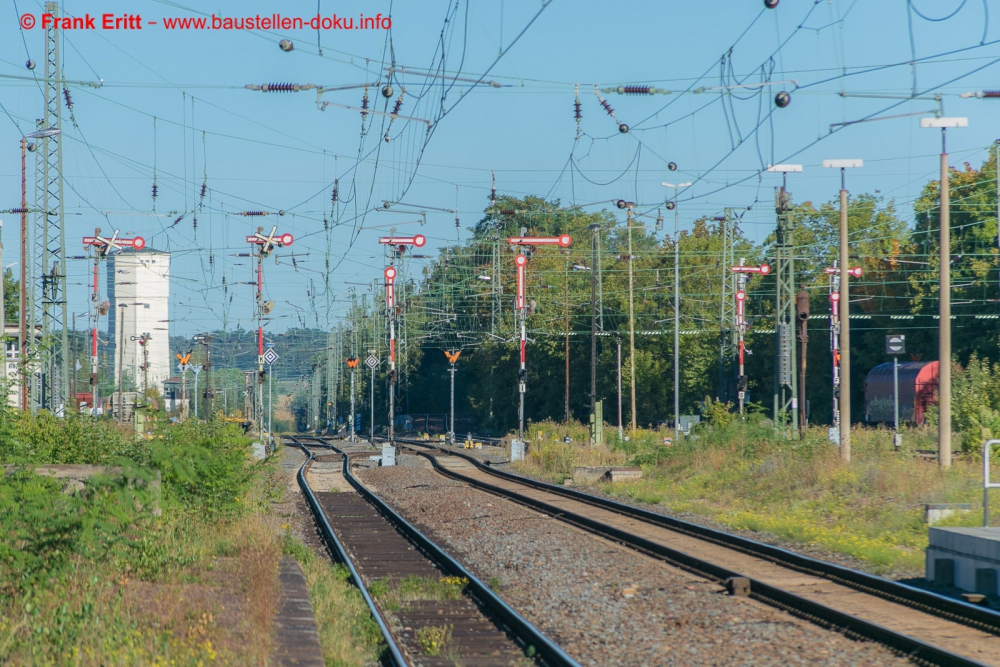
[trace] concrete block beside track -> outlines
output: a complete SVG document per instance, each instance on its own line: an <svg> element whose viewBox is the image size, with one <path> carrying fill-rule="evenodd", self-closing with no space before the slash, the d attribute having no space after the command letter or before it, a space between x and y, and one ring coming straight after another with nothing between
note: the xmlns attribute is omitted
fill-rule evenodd
<svg viewBox="0 0 1000 667"><path fill-rule="evenodd" d="M929 527L929 544L926 551L926 578L941 586L951 586L967 591L994 597L998 596L997 577L1000 566L1000 528Z"/></svg>

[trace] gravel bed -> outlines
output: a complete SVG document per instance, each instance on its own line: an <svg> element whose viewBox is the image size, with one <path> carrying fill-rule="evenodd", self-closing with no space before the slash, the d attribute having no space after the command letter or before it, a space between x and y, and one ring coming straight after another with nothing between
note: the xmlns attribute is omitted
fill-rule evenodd
<svg viewBox="0 0 1000 667"><path fill-rule="evenodd" d="M614 495L604 492L600 487L592 485L572 485L573 489L671 517L782 548L806 556L844 567L861 571L919 586L926 583L924 569L895 568L888 572L872 564L852 556L827 549L819 545L813 545L787 540L769 533L732 528L705 516L689 512L679 512L671 511L662 505L643 503L622 495ZM526 474L508 464L492 464L492 468L528 478L552 484L551 480Z"/></svg>
<svg viewBox="0 0 1000 667"><path fill-rule="evenodd" d="M392 467L359 471L361 480L486 582L497 579L503 597L583 665L659 665L902 665L911 663L876 644L856 642L749 599L724 595L720 586L585 533L563 523L424 469Z"/></svg>

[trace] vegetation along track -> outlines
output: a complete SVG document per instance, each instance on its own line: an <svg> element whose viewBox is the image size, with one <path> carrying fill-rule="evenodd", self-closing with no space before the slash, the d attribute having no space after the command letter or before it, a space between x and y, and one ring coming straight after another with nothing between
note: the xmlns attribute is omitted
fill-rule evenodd
<svg viewBox="0 0 1000 667"><path fill-rule="evenodd" d="M469 455L416 440L397 441L429 459L438 473L516 502L718 582L741 576L749 580L751 597L852 636L877 641L926 664L949 665L1000 664L1000 613L909 586L797 554L785 550L569 488L556 486L491 468Z"/></svg>
<svg viewBox="0 0 1000 667"><path fill-rule="evenodd" d="M351 474L349 458L353 454L367 457L372 451L348 452L312 438L290 436L285 443L302 449L308 457L298 474L298 482L315 516L321 533L336 557L346 564L387 641L389 658L393 665L520 665L528 663L556 666L578 665L573 659L505 603L461 565L362 486ZM337 460L342 463L342 475L356 493L312 490L306 473L316 457L322 455L325 461Z"/></svg>

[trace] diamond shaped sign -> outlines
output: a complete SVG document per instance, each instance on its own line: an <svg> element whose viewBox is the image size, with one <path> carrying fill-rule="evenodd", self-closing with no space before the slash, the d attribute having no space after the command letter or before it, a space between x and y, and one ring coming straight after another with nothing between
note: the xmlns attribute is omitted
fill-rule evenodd
<svg viewBox="0 0 1000 667"><path fill-rule="evenodd" d="M270 365L274 363L279 359L279 355L271 348L269 348L264 352L263 357L264 361Z"/></svg>
<svg viewBox="0 0 1000 667"><path fill-rule="evenodd" d="M379 359L372 354L366 358L365 363L369 368L373 370L378 367L380 363Z"/></svg>

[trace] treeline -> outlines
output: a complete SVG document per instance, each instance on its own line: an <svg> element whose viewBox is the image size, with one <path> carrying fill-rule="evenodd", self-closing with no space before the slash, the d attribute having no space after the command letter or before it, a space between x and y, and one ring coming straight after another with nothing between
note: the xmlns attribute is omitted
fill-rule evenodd
<svg viewBox="0 0 1000 667"><path fill-rule="evenodd" d="M516 425L518 356L513 301L515 290L514 250L506 242L508 236L572 234L575 243L567 251L539 246L527 265L527 298L533 305L529 318L527 418L563 420L566 412L566 343L569 339L569 417L586 422L590 408L591 274L599 267L598 297L603 334L598 337L597 399L604 401L605 421L616 422L617 336L622 340L623 421L629 423L629 234L625 212L617 209L588 213L535 197L502 197L488 206L466 242L442 248L420 277L398 287L400 372L398 412L447 412L449 404L449 364L442 351L462 349L456 381L456 412L477 418L480 428L503 433ZM721 323L723 278L730 259L723 257L723 216L700 218L679 235L657 233L664 222L653 212L634 218L631 230L637 407L638 423L646 424L670 417L673 411L673 308L675 243L680 254L680 392L682 413L696 413L706 397L734 400L732 360L720 358ZM875 192L850 197L849 219L852 265L862 267L863 277L851 280L852 369L850 393L855 419L863 419L863 382L870 368L885 361L884 335L906 333L909 359L933 362L937 357L939 183L928 182L914 205L915 219L912 226L900 216L893 201ZM951 171L953 350L960 365L974 354L981 359L998 359L996 316L1000 311L997 223L997 171L992 157L977 170L970 165ZM823 271L837 259L839 201L793 203L796 283L809 293L812 315L829 314L829 276ZM748 286L747 372L751 400L770 414L775 372L774 277L753 277ZM376 425L385 423L387 329L382 295L359 297L340 328L344 349L377 349L383 363L375 377ZM831 416L831 367L828 318L809 320L807 388L810 423L829 423ZM774 262L773 235L760 245L749 240L740 225L741 210L732 211L733 258L749 263ZM356 397L367 429L370 373L358 371ZM348 414L346 375L335 400L337 415ZM324 398L332 395L325 370L316 372ZM415 262L403 259L404 276ZM594 256L595 227L600 267ZM665 227L672 228L673 214L668 214Z"/></svg>

